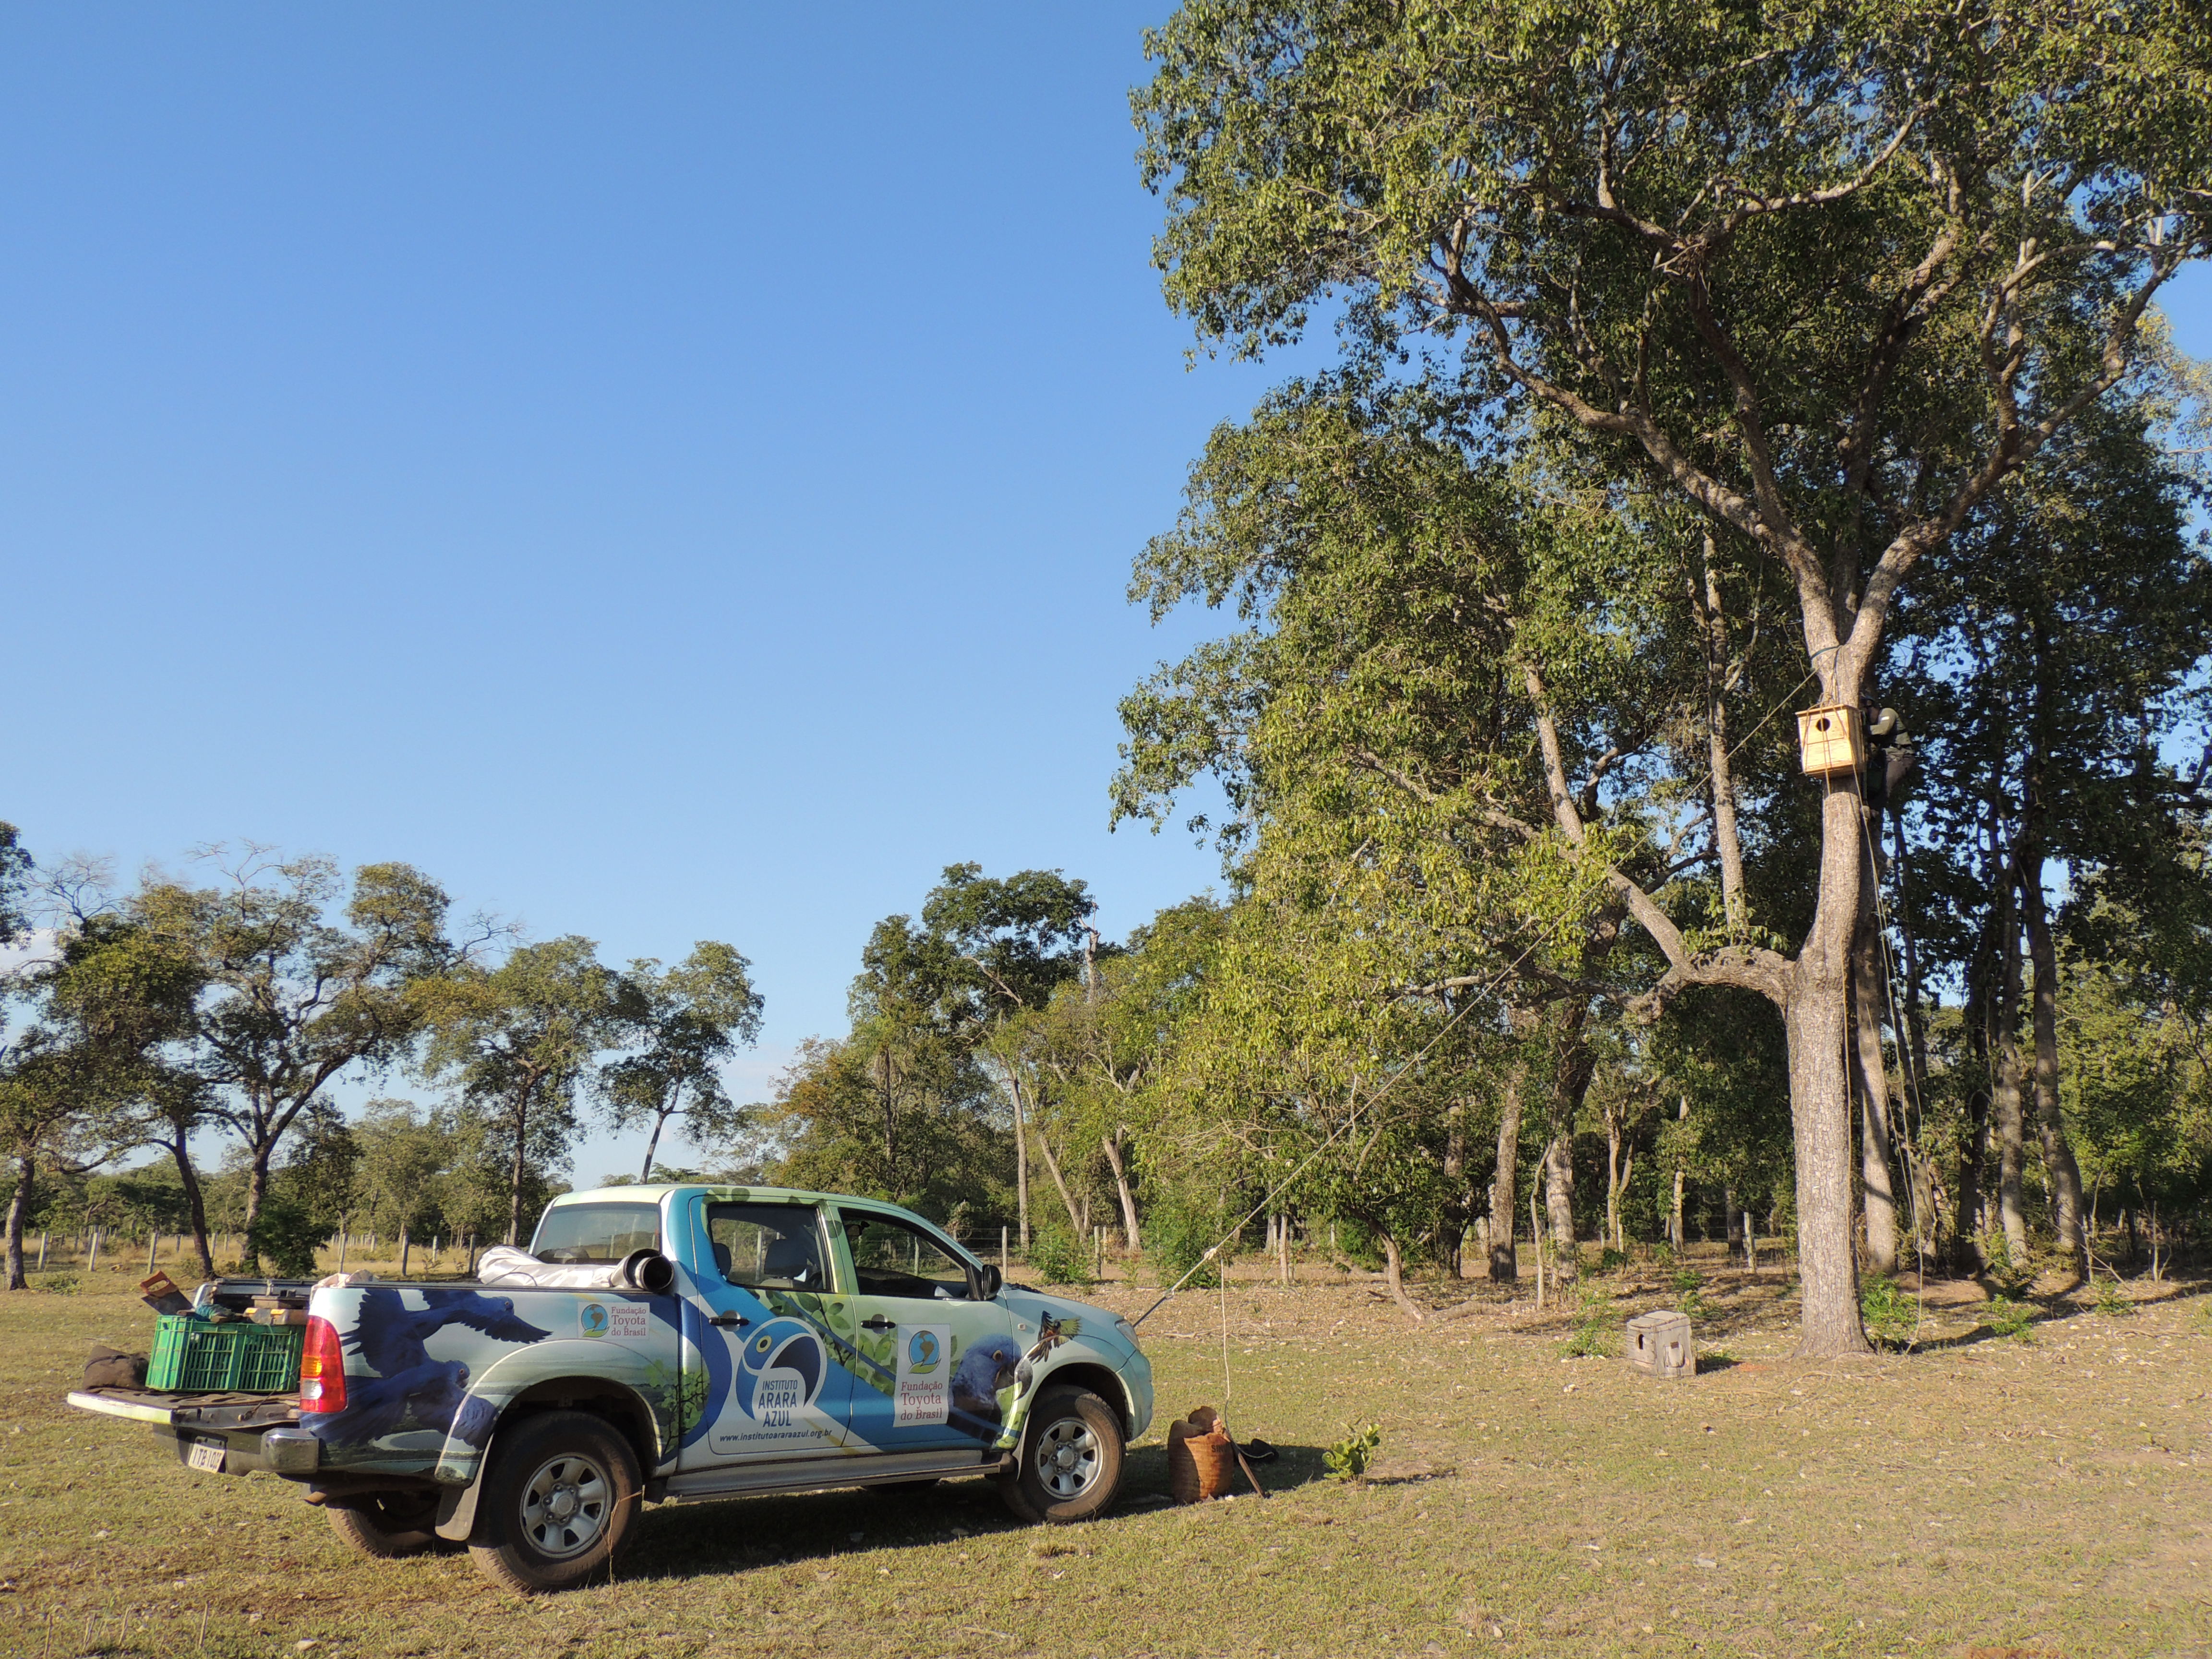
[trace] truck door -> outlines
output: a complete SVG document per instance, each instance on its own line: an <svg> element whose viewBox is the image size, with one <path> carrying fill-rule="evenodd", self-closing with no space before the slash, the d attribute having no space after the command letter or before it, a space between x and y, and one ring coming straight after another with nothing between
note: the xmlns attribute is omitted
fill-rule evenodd
<svg viewBox="0 0 2212 1659"><path fill-rule="evenodd" d="M811 1204L720 1201L702 1195L695 1215L695 1305L686 1328L699 1352L703 1376L685 1373L685 1391L698 1400L699 1418L684 1439L678 1469L686 1471L740 1462L818 1459L848 1450L853 1312L848 1298L837 1293L824 1216Z"/></svg>
<svg viewBox="0 0 2212 1659"><path fill-rule="evenodd" d="M853 1442L884 1452L987 1448L1001 1430L1000 1390L1010 1387L1021 1353L1012 1335L1012 1316L999 1301L981 1299L980 1277L947 1242L897 1216L842 1205L837 1212L851 1279L860 1364L855 1368L848 1421Z"/></svg>

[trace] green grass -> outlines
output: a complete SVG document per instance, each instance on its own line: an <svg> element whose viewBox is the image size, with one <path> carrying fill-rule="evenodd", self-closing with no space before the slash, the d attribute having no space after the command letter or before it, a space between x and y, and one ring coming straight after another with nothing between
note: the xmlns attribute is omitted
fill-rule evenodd
<svg viewBox="0 0 2212 1659"><path fill-rule="evenodd" d="M1234 1285L1225 1398L1218 1296L1177 1298L1145 1328L1160 1380L1160 1425L1203 1402L1284 1453L1261 1471L1272 1497L1171 1509L1158 1435L1133 1449L1125 1503L1097 1524L1048 1533L1016 1525L980 1482L898 1496L852 1492L649 1510L638 1547L612 1585L529 1602L494 1589L460 1557L375 1565L349 1555L286 1482L193 1474L140 1430L63 1407L88 1342L145 1347L152 1316L99 1273L76 1294L0 1296L0 1655L303 1659L457 1654L535 1659L630 1659L630 1656L1406 1655L1960 1655L1978 1648L2096 1655L2196 1652L2203 1642L2211 1342L2198 1294L2146 1298L2131 1321L2054 1316L2033 1347L1994 1341L1974 1287L1932 1287L1921 1350L1844 1364L1794 1363L1786 1285L1715 1269L1704 1280L1700 1343L1725 1342L1737 1363L1690 1381L1663 1383L1558 1356L1575 1312L1517 1304L1415 1328L1368 1285ZM1383 1441L1363 1488L1327 1480L1322 1455L1349 1423L1380 1425ZM1663 1279L1621 1301L1619 1316L1667 1297ZM1151 1296L1115 1288L1097 1297L1131 1311Z"/></svg>

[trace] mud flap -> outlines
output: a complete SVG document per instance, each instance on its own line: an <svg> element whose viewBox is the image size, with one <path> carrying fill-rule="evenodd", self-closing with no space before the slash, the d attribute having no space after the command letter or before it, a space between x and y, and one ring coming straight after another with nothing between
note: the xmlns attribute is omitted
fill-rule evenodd
<svg viewBox="0 0 2212 1659"><path fill-rule="evenodd" d="M465 1486L447 1486L441 1489L434 1531L441 1539L457 1543L467 1543L472 1531L482 1482L482 1465L477 1478Z"/></svg>

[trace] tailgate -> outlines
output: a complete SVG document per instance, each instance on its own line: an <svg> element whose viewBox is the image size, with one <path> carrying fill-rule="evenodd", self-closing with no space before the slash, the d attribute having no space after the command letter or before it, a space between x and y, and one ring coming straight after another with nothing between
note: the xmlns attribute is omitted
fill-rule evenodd
<svg viewBox="0 0 2212 1659"><path fill-rule="evenodd" d="M75 1390L66 1399L75 1408L149 1425L159 1437L173 1439L179 1460L207 1472L243 1474L259 1468L282 1474L313 1474L319 1462L319 1444L298 1425L301 1416L295 1395L260 1393L183 1393L116 1387Z"/></svg>

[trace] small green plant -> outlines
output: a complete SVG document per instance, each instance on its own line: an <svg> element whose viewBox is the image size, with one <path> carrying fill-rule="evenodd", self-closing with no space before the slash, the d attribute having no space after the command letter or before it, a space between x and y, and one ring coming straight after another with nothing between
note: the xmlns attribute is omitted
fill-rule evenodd
<svg viewBox="0 0 2212 1659"><path fill-rule="evenodd" d="M1620 1271L1629 1264L1630 1258L1626 1251L1608 1246L1602 1250L1595 1269L1600 1273L1609 1273Z"/></svg>
<svg viewBox="0 0 2212 1659"><path fill-rule="evenodd" d="M1862 1288L1862 1317L1867 1332L1876 1342L1887 1346L1910 1347L1917 1337L1920 1321L1917 1303L1887 1275L1873 1275L1867 1279Z"/></svg>
<svg viewBox="0 0 2212 1659"><path fill-rule="evenodd" d="M1370 1422L1363 1427L1347 1424L1348 1435L1327 1448L1323 1459L1330 1479L1362 1486L1382 1443L1382 1434L1378 1423Z"/></svg>
<svg viewBox="0 0 2212 1659"><path fill-rule="evenodd" d="M1064 1230L1047 1228L1034 1232L1026 1259L1028 1265L1048 1284L1075 1285L1092 1284L1091 1254L1082 1243Z"/></svg>
<svg viewBox="0 0 2212 1659"><path fill-rule="evenodd" d="M1981 1255L1985 1264L1984 1275L2004 1297L2017 1297L2034 1279L2034 1265L2025 1258L2014 1261L2008 1240L2001 1229L1994 1228L1983 1231L1978 1237Z"/></svg>
<svg viewBox="0 0 2212 1659"><path fill-rule="evenodd" d="M1713 1312L1712 1305L1705 1299L1703 1278L1695 1270L1686 1267L1676 1272L1673 1277L1672 1285L1677 1310L1693 1320L1709 1317Z"/></svg>
<svg viewBox="0 0 2212 1659"><path fill-rule="evenodd" d="M2108 1317L2121 1317L2130 1316L2135 1311L2134 1305L2126 1294L2120 1281L2116 1277L2104 1281L2098 1285L2094 1308L2100 1315Z"/></svg>
<svg viewBox="0 0 2212 1659"><path fill-rule="evenodd" d="M1984 1312L1984 1321L1999 1338L2025 1341L2033 1340L2033 1308L2000 1293L1990 1298Z"/></svg>
<svg viewBox="0 0 2212 1659"><path fill-rule="evenodd" d="M1698 1357L1700 1365L1730 1365L1737 1363L1737 1357L1730 1350L1716 1347L1700 1351Z"/></svg>
<svg viewBox="0 0 2212 1659"><path fill-rule="evenodd" d="M71 1295L77 1291L80 1284L79 1276L74 1273L56 1272L33 1277L28 1281L33 1290L53 1294Z"/></svg>
<svg viewBox="0 0 2212 1659"><path fill-rule="evenodd" d="M1562 1349L1563 1355L1569 1358L1601 1358L1611 1356L1615 1351L1613 1340L1615 1333L1609 1297L1593 1291L1584 1291L1581 1299L1581 1310L1576 1327Z"/></svg>

